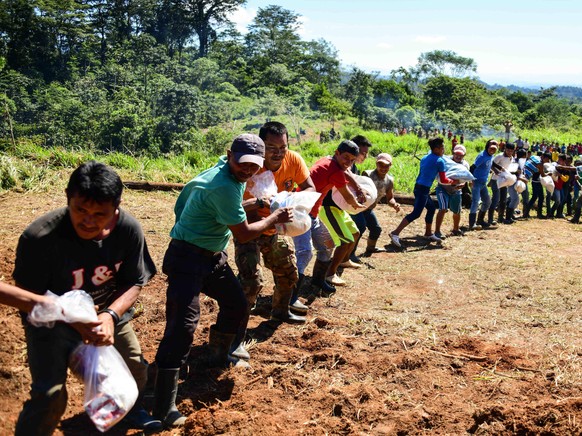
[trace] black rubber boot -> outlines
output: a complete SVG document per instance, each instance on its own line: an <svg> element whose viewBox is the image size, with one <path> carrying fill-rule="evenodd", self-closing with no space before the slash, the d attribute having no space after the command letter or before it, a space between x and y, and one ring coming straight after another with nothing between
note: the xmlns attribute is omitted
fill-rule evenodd
<svg viewBox="0 0 582 436"><path fill-rule="evenodd" d="M581 208L576 208L574 212L574 214L571 220L571 222L575 224L579 224L581 212L582 210Z"/></svg>
<svg viewBox="0 0 582 436"><path fill-rule="evenodd" d="M485 220L485 217L486 211L481 211L478 213L477 224L479 224L482 228L483 229L487 229L491 227L491 226L488 221L487 223Z"/></svg>
<svg viewBox="0 0 582 436"><path fill-rule="evenodd" d="M505 207L502 207L501 204L498 207L498 217L497 222L499 223L504 221L505 219L505 214L506 210ZM491 220L491 214L490 216L490 221L489 221L492 225Z"/></svg>
<svg viewBox="0 0 582 436"><path fill-rule="evenodd" d="M228 333L224 333L217 330L215 325L210 327L208 348L209 352L208 357L208 365L211 367L224 367L233 366L237 367L250 368L249 363L245 360L236 357L230 354L231 348L236 335Z"/></svg>
<svg viewBox="0 0 582 436"><path fill-rule="evenodd" d="M123 421L129 428L136 429L140 429L146 432L157 432L162 430L163 426L161 420L151 416L145 409L143 406L143 394L141 394L136 401L134 406L125 417Z"/></svg>
<svg viewBox="0 0 582 436"><path fill-rule="evenodd" d="M498 224L498 223L494 218L495 210L493 209L489 209L488 212L488 218L487 222L490 226L494 226Z"/></svg>
<svg viewBox="0 0 582 436"><path fill-rule="evenodd" d="M179 368L165 369L158 367L155 385L155 400L153 416L161 421L164 427L179 427L185 424L186 418L177 410L175 403L177 391Z"/></svg>
<svg viewBox="0 0 582 436"><path fill-rule="evenodd" d="M507 208L506 215L506 216L503 222L504 224L508 224L509 225L514 223L515 221L513 216L514 214L514 209L512 208Z"/></svg>
<svg viewBox="0 0 582 436"><path fill-rule="evenodd" d="M300 315L306 315L308 311L308 306L299 301L298 296L302 286L305 276L305 275L300 273L298 281L294 287L289 306L289 310L294 313Z"/></svg>
<svg viewBox="0 0 582 436"><path fill-rule="evenodd" d="M367 246L364 255L364 257L368 257L375 253L385 252L387 250L383 248L378 248L376 247L377 243L377 240L375 239L368 238L367 242Z"/></svg>
<svg viewBox="0 0 582 436"><path fill-rule="evenodd" d="M524 204L523 212L523 216L522 214L523 219L528 219L530 218L529 211L530 213L530 208L528 203Z"/></svg>
<svg viewBox="0 0 582 436"><path fill-rule="evenodd" d="M328 297L336 292L336 288L325 280L327 276L327 272L330 265L332 261L324 262L316 259L313 269L312 282L312 289L314 296L319 296Z"/></svg>
<svg viewBox="0 0 582 436"><path fill-rule="evenodd" d="M290 301L293 292L293 288L286 288L277 286L273 295L271 317L269 318L273 321L299 324L305 323L306 319L305 317L296 315L289 310Z"/></svg>

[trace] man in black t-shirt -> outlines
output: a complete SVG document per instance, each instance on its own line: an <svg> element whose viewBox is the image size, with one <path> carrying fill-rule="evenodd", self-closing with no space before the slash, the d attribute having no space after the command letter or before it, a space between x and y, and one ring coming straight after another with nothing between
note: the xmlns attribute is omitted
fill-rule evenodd
<svg viewBox="0 0 582 436"><path fill-rule="evenodd" d="M143 358L137 338L129 322L132 308L142 288L157 271L149 254L142 230L136 219L119 207L123 185L120 178L109 166L93 161L80 165L72 174L66 190L68 207L55 210L35 220L22 234L18 243L13 276L18 286L40 295L49 290L58 295L77 289L85 290L93 299L98 309L98 323L58 323L52 328L36 328L23 319L27 344L28 360L32 378L31 397L24 405L16 426L15 435L53 434L67 405L66 377L68 360L73 350L82 342L99 346L114 345L123 358L135 379L140 394L147 383L147 364ZM162 428L161 422L151 418L143 408L140 398L125 419L130 426L156 431Z"/></svg>

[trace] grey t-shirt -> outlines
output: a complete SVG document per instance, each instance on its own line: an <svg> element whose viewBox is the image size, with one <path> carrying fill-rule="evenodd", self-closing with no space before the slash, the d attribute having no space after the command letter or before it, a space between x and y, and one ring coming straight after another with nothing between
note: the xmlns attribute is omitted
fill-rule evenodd
<svg viewBox="0 0 582 436"><path fill-rule="evenodd" d="M378 195L376 200L372 206L370 206L369 210L375 208L379 201L381 199L386 196L386 192L392 190L394 185L394 180L392 176L388 174L383 178L380 177L375 169L373 170L367 170L362 174L372 179L378 191Z"/></svg>

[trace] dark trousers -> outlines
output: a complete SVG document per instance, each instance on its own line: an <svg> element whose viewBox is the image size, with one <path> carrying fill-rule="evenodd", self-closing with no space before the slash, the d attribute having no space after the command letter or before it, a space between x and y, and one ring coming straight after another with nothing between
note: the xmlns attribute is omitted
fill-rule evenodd
<svg viewBox="0 0 582 436"><path fill-rule="evenodd" d="M351 216L357 227L360 235L363 235L367 228L369 231L369 239L378 240L381 234L382 229L376 216L373 209L371 210L369 209L364 211L357 214Z"/></svg>
<svg viewBox="0 0 582 436"><path fill-rule="evenodd" d="M416 184L413 191L415 199L414 201L413 210L404 217L410 223L420 217L423 209L426 208L427 212L425 216L425 224L431 224L436 210L436 206L435 203L430 196L430 188L423 185Z"/></svg>
<svg viewBox="0 0 582 436"><path fill-rule="evenodd" d="M247 310L247 302L240 283L227 262L227 252L218 252L213 255L183 241L172 240L166 252L163 263L163 271L168 277L166 309L166 325L163 338L159 346L156 356L158 367L166 369L178 368L186 362L200 315L199 296L201 292L216 300L219 306L215 329L221 333L235 334Z"/></svg>
<svg viewBox="0 0 582 436"><path fill-rule="evenodd" d="M532 209L534 204L535 204L537 200L537 211L538 215L541 215L544 202L544 195L543 188L540 182L531 182L532 190L532 194L531 198L529 202L529 208Z"/></svg>

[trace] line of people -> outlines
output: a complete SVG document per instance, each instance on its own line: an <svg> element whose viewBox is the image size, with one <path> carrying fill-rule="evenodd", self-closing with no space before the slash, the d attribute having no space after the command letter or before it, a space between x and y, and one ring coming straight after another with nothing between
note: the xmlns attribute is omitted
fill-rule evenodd
<svg viewBox="0 0 582 436"><path fill-rule="evenodd" d="M535 155L521 147L516 151L516 144L506 142L499 153L500 144L494 139L489 139L471 166L465 159L466 148L460 144L453 147L452 162L470 171L474 180L470 182L447 177L446 162L444 158L444 139L437 137L429 140L430 152L421 159L419 172L414 189L414 206L412 212L405 216L397 228L390 233L391 244L397 248L403 248L399 233L422 214L426 208L424 238L429 242L441 243L447 236L441 229L444 217L449 209L452 213L453 228L450 235L463 236L465 231L497 228L498 223L513 224L518 217L516 212L521 199L523 203L523 218L530 218L530 211L535 208L538 218L564 218L568 215L572 215L571 223L579 223L582 206L580 191L580 177L582 173L582 161L573 159L571 155L559 154L555 163L549 151ZM460 227L463 196L468 199L468 226ZM431 196L431 188L436 178L438 182L435 193L437 200L436 205ZM431 229L436 211L435 233ZM529 187L530 182L532 194L530 199Z"/></svg>
<svg viewBox="0 0 582 436"><path fill-rule="evenodd" d="M251 356L244 344L252 308L264 287L263 265L273 273L274 287L270 317L272 323L305 323L310 301L334 294L337 286L346 286L345 277L338 274L339 269L361 269L361 261L356 253L361 234L369 230L365 257L386 250L377 244L382 230L374 211L381 198L397 212L401 209L394 197L394 180L389 174L393 159L387 152L376 155L376 167L361 174L373 181L379 195L368 208L364 191L360 185L357 165L364 161L372 144L362 135L340 142L333 155L321 158L309 169L300 154L288 149L288 131L282 123L268 122L260 128L259 135L243 134L234 139L225 157L187 183L178 197L174 208L175 220L161 270L167 275L166 324L155 358L156 374L152 415L142 403L149 370L128 315L142 288L156 272L139 222L120 206L123 186L120 178L109 166L91 160L74 170L66 188L67 206L45 214L27 227L18 241L13 277L18 287L0 284L0 302L20 308L26 337L29 367L32 375L31 397L25 404L16 424L16 435L52 434L59 422L67 403L66 379L68 358L78 344L113 345L120 352L136 381L141 396L124 421L129 426L153 431L185 425L185 418L175 405L180 367L186 363L200 315L200 293L215 299L219 308L215 322L210 329L207 352L208 366L249 368ZM430 243L442 241L441 227L446 210L453 211L453 235L461 235L460 219L463 182L446 176L443 138L429 139L430 152L421 161L413 209L390 234L391 244L401 247L400 232L427 208L425 236ZM91 295L99 313L97 323L58 324L53 328L33 327L25 317L35 303L51 304L43 295L48 289L59 295L74 289L83 289ZM253 176L272 171L278 191L311 191L321 194L309 214L309 230L291 240L276 231L274 226L294 221L293 209L283 207L271 211L269 197L255 197L250 192ZM496 158L497 142L490 140L475 161L470 229L492 224L484 216L490 209L487 186L490 169L498 176L509 161L511 146ZM525 181L533 180L537 171L542 178L550 170L533 157L524 161L519 170ZM315 249L316 256L305 301L299 299L301 288L306 286L306 271ZM238 277L228 263L226 249L233 236ZM429 195L435 178L440 182L437 188L438 208L435 233L431 225L437 208ZM453 160L467 168L464 145L455 146ZM573 167L559 161L555 171L570 174ZM349 214L338 205L338 197L356 213ZM494 202L504 202L503 188L493 195ZM515 207L510 187L510 200L507 209L511 218Z"/></svg>

